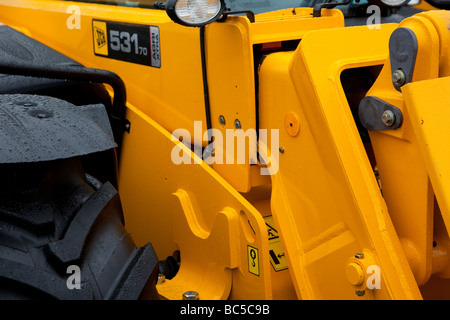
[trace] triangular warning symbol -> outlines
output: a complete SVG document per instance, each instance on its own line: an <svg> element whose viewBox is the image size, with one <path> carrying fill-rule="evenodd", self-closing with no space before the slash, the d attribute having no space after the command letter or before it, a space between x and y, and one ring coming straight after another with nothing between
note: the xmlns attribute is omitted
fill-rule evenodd
<svg viewBox="0 0 450 320"><path fill-rule="evenodd" d="M266 223L266 224L268 228L268 236L269 240L270 240L274 239L279 238L278 233L275 229Z"/></svg>
<svg viewBox="0 0 450 320"><path fill-rule="evenodd" d="M269 216L264 218L267 227L268 233L268 239L270 240L279 238L278 231L275 229L274 225L274 221L272 216Z"/></svg>

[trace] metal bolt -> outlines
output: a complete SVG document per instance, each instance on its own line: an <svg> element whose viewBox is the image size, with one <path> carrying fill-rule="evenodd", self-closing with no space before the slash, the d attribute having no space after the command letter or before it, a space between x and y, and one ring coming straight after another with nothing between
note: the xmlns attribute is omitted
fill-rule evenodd
<svg viewBox="0 0 450 320"><path fill-rule="evenodd" d="M241 123L237 118L235 121L235 128L237 129L241 129Z"/></svg>
<svg viewBox="0 0 450 320"><path fill-rule="evenodd" d="M158 274L157 285L161 284L165 282L165 275L161 273Z"/></svg>
<svg viewBox="0 0 450 320"><path fill-rule="evenodd" d="M284 147L280 147L279 150L280 153L284 153Z"/></svg>
<svg viewBox="0 0 450 320"><path fill-rule="evenodd" d="M395 115L391 110L387 110L383 112L382 117L382 121L385 125L389 127L393 125L395 121Z"/></svg>
<svg viewBox="0 0 450 320"><path fill-rule="evenodd" d="M356 290L355 292L357 296L361 296L360 297L365 295L365 290Z"/></svg>
<svg viewBox="0 0 450 320"><path fill-rule="evenodd" d="M355 256L355 258L359 259L363 259L364 258L364 254L362 253L356 253Z"/></svg>
<svg viewBox="0 0 450 320"><path fill-rule="evenodd" d="M406 83L406 76L403 70L399 69L398 69L394 71L392 75L392 80L394 84L400 87L401 86Z"/></svg>
<svg viewBox="0 0 450 320"><path fill-rule="evenodd" d="M183 294L183 300L199 300L199 293L195 291L188 291L184 293Z"/></svg>
<svg viewBox="0 0 450 320"><path fill-rule="evenodd" d="M219 119L220 124L225 125L226 123L225 117L222 115L221 116L220 114Z"/></svg>

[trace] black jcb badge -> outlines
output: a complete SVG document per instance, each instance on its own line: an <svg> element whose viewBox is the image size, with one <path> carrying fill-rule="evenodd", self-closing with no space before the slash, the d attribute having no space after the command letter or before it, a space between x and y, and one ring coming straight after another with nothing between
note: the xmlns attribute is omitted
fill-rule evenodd
<svg viewBox="0 0 450 320"><path fill-rule="evenodd" d="M95 55L128 62L159 68L161 67L160 32L158 26L149 26L121 23L114 23L106 21L93 20L92 24L94 51Z"/></svg>

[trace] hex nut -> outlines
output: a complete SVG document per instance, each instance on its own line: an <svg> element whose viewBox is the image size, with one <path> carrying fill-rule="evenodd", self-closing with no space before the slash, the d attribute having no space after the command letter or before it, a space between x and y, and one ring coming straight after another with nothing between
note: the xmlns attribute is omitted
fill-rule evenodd
<svg viewBox="0 0 450 320"><path fill-rule="evenodd" d="M184 293L183 294L183 300L199 300L199 293L195 291L188 291Z"/></svg>
<svg viewBox="0 0 450 320"><path fill-rule="evenodd" d="M158 274L157 285L161 284L165 282L165 275L161 273Z"/></svg>

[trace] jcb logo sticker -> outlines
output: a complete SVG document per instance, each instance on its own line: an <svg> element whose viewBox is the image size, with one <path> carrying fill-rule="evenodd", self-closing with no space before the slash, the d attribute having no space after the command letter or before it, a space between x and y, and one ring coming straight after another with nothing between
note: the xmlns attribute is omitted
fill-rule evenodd
<svg viewBox="0 0 450 320"><path fill-rule="evenodd" d="M95 27L94 28L96 43L97 48L102 48L105 44L106 46L106 34L102 29Z"/></svg>
<svg viewBox="0 0 450 320"><path fill-rule="evenodd" d="M94 46L94 50L95 54L103 55L108 56L108 50L107 27L105 22L99 21L93 21L93 32Z"/></svg>

